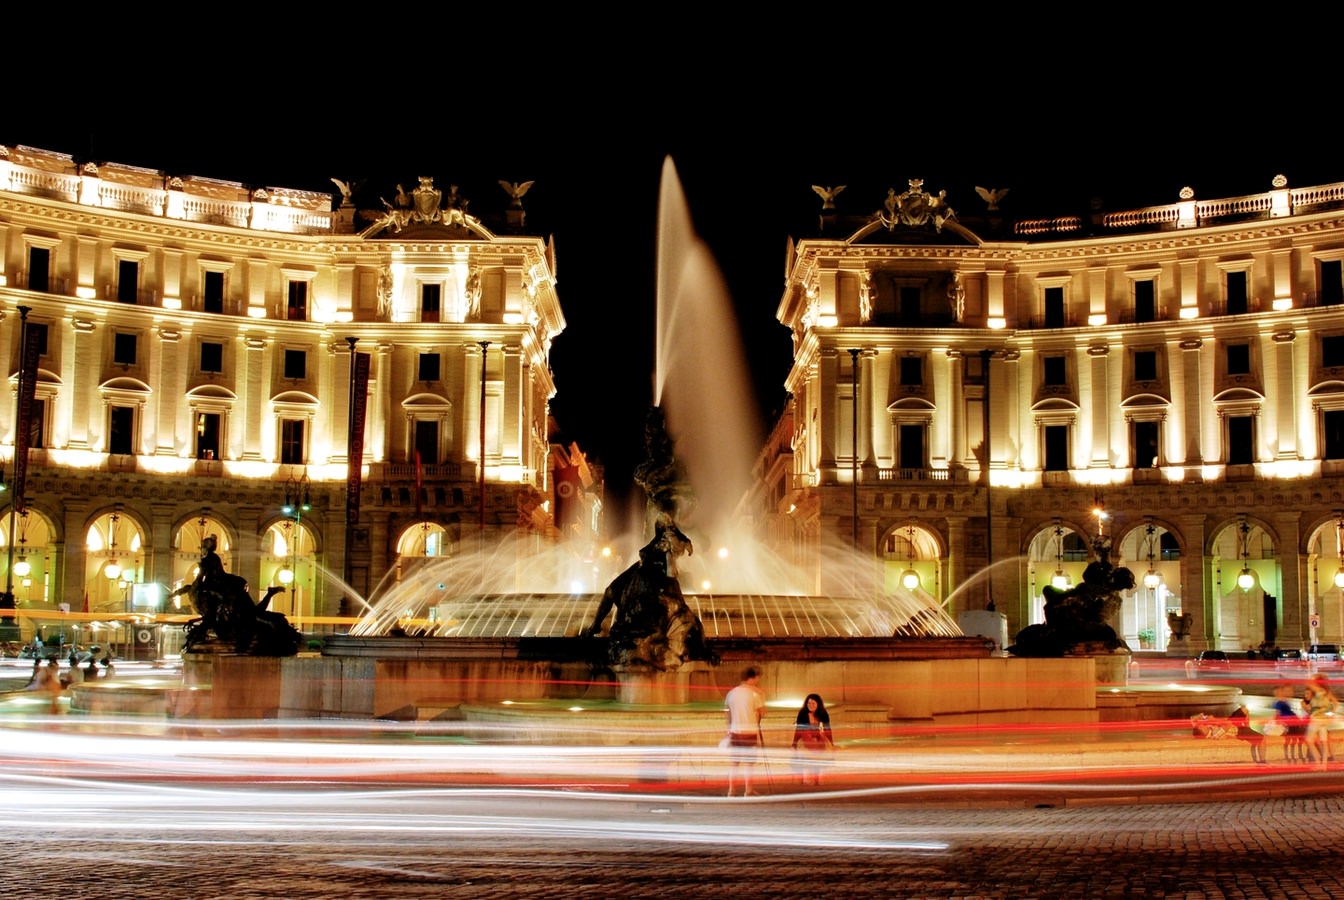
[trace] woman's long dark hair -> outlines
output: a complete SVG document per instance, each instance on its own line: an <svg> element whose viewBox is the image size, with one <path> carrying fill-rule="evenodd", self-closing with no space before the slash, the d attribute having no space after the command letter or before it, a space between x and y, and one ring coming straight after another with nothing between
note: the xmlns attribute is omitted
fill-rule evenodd
<svg viewBox="0 0 1344 900"><path fill-rule="evenodd" d="M817 704L817 708L815 712L818 722L829 726L829 714L826 709L822 699L817 693L811 693L806 696L796 719L796 724L802 725L806 725L810 724L809 713L807 702L810 700L815 700Z"/></svg>

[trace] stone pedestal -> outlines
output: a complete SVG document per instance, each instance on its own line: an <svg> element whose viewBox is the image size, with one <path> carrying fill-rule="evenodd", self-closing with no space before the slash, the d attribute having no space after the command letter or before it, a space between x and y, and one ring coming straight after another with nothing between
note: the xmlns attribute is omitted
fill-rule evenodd
<svg viewBox="0 0 1344 900"><path fill-rule="evenodd" d="M678 670L661 671L649 666L633 665L612 667L618 682L617 699L619 703L634 705L680 705L692 700L692 686L697 683L712 684L713 668L706 662L696 661L684 663Z"/></svg>

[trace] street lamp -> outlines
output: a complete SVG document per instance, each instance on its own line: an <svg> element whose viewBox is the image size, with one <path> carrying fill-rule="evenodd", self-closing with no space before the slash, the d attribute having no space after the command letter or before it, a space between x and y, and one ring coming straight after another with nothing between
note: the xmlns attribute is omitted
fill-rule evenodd
<svg viewBox="0 0 1344 900"><path fill-rule="evenodd" d="M1242 563L1242 567L1236 581L1239 588L1244 592L1248 591L1253 587L1255 582L1254 577L1249 567L1249 541L1250 525L1243 514L1238 525L1239 535L1239 555Z"/></svg>
<svg viewBox="0 0 1344 900"><path fill-rule="evenodd" d="M121 577L122 567L118 560L117 542L117 533L120 516L119 509L111 514L109 524L109 540L107 552L107 561L103 568L103 574L111 581L116 581Z"/></svg>
<svg viewBox="0 0 1344 900"><path fill-rule="evenodd" d="M907 529L908 551L908 566L901 575L901 583L906 590L913 591L921 585L920 577L913 567L915 546L915 527L912 523Z"/></svg>
<svg viewBox="0 0 1344 900"><path fill-rule="evenodd" d="M1154 568L1154 546L1156 542L1156 528L1150 520L1146 527L1146 542L1148 569L1143 578L1143 585L1150 590L1156 590L1161 584L1161 576Z"/></svg>
<svg viewBox="0 0 1344 900"><path fill-rule="evenodd" d="M1051 579L1052 586L1060 590L1067 590L1071 583L1069 576L1063 571L1064 551L1064 531L1060 519L1056 517L1053 532L1055 536L1057 560L1057 568Z"/></svg>
<svg viewBox="0 0 1344 900"><path fill-rule="evenodd" d="M1336 511L1336 539L1337 559L1340 565L1333 578L1334 585L1338 588L1344 589L1344 511Z"/></svg>

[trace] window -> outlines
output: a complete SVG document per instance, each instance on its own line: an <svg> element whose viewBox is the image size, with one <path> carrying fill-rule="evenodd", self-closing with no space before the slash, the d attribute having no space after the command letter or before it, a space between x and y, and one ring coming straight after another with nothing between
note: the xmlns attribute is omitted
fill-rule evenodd
<svg viewBox="0 0 1344 900"><path fill-rule="evenodd" d="M1227 418L1227 436L1228 444L1227 465L1248 465L1254 463L1254 417L1250 415L1234 415Z"/></svg>
<svg viewBox="0 0 1344 900"><path fill-rule="evenodd" d="M120 259L117 265L118 272L117 287L117 300L122 303L133 304L137 303L139 286L139 264L136 260Z"/></svg>
<svg viewBox="0 0 1344 900"><path fill-rule="evenodd" d="M214 313L224 313L224 273L220 271L204 271L203 283L202 308L204 312Z"/></svg>
<svg viewBox="0 0 1344 900"><path fill-rule="evenodd" d="M1155 421L1136 421L1132 423L1132 445L1131 449L1134 468L1147 468L1159 466L1159 423Z"/></svg>
<svg viewBox="0 0 1344 900"><path fill-rule="evenodd" d="M1323 459L1332 460L1344 459L1344 410L1327 410L1322 413L1322 451Z"/></svg>
<svg viewBox="0 0 1344 900"><path fill-rule="evenodd" d="M1062 386L1067 384L1065 356L1048 356L1043 358L1043 384L1051 386Z"/></svg>
<svg viewBox="0 0 1344 900"><path fill-rule="evenodd" d="M423 353L419 355L418 380L423 381L438 381L440 377L440 355L436 353Z"/></svg>
<svg viewBox="0 0 1344 900"><path fill-rule="evenodd" d="M297 419L282 419L280 423L281 428L280 441L280 464L301 465L305 460L305 421Z"/></svg>
<svg viewBox="0 0 1344 900"><path fill-rule="evenodd" d="M50 284L50 251L47 247L29 247L28 266L28 290L40 292L48 292Z"/></svg>
<svg viewBox="0 0 1344 900"><path fill-rule="evenodd" d="M284 354L283 377L289 379L304 379L306 375L306 351L285 349Z"/></svg>
<svg viewBox="0 0 1344 900"><path fill-rule="evenodd" d="M1227 375L1247 375L1251 373L1250 358L1250 344L1230 344L1226 346Z"/></svg>
<svg viewBox="0 0 1344 900"><path fill-rule="evenodd" d="M26 338L29 344L35 344L37 348L37 352L39 356L45 356L48 351L48 325L41 323L35 323L29 322L27 326L27 333Z"/></svg>
<svg viewBox="0 0 1344 900"><path fill-rule="evenodd" d="M421 322L440 322L440 317L442 284L421 284Z"/></svg>
<svg viewBox="0 0 1344 900"><path fill-rule="evenodd" d="M127 406L114 406L109 407L109 429L108 452L115 455L131 455L134 451L134 408Z"/></svg>
<svg viewBox="0 0 1344 900"><path fill-rule="evenodd" d="M1151 322L1156 320L1155 282L1150 279L1134 281L1135 322Z"/></svg>
<svg viewBox="0 0 1344 900"><path fill-rule="evenodd" d="M1321 260L1319 273L1320 281L1319 285L1321 305L1333 305L1344 303L1344 274L1341 260Z"/></svg>
<svg viewBox="0 0 1344 900"><path fill-rule="evenodd" d="M925 446L926 426L921 424L903 424L899 426L898 437L899 468L910 470L921 470L927 468Z"/></svg>
<svg viewBox="0 0 1344 900"><path fill-rule="evenodd" d="M1043 429L1044 453L1044 471L1065 471L1069 470L1068 447L1069 425L1046 425Z"/></svg>
<svg viewBox="0 0 1344 900"><path fill-rule="evenodd" d="M418 463L423 466L430 466L439 464L439 431L437 422L430 420L416 420L415 425L415 456Z"/></svg>
<svg viewBox="0 0 1344 900"><path fill-rule="evenodd" d="M223 369L223 344L214 342L202 342L200 349L200 370L204 373L221 373Z"/></svg>
<svg viewBox="0 0 1344 900"><path fill-rule="evenodd" d="M306 321L307 317L308 289L308 281L298 280L289 280L288 285L287 310L286 319L297 321Z"/></svg>
<svg viewBox="0 0 1344 900"><path fill-rule="evenodd" d="M922 288L915 286L900 286L897 295L898 308L897 313L899 325L916 325L920 322Z"/></svg>
<svg viewBox="0 0 1344 900"><path fill-rule="evenodd" d="M1323 336L1321 342L1322 356L1321 363L1323 367L1330 368L1344 366L1344 335L1338 336Z"/></svg>
<svg viewBox="0 0 1344 900"><path fill-rule="evenodd" d="M1065 311L1064 290L1063 286L1052 286L1044 288L1044 319L1045 327L1050 328L1064 327L1066 322Z"/></svg>
<svg viewBox="0 0 1344 900"><path fill-rule="evenodd" d="M1157 381L1157 355L1155 351L1134 351L1134 381Z"/></svg>
<svg viewBox="0 0 1344 900"><path fill-rule="evenodd" d="M220 424L221 416L217 413L197 412L196 417L196 459L213 460L219 458L220 444Z"/></svg>
<svg viewBox="0 0 1344 900"><path fill-rule="evenodd" d="M1226 309L1227 314L1243 314L1248 312L1248 300L1247 273L1243 271L1227 271L1226 276L1226 290L1227 294Z"/></svg>
<svg viewBox="0 0 1344 900"><path fill-rule="evenodd" d="M922 385L922 357L901 357L900 362L900 384L904 386L913 385Z"/></svg>
<svg viewBox="0 0 1344 900"><path fill-rule="evenodd" d="M114 337L113 358L114 364L129 366L137 365L137 338L136 334L116 333Z"/></svg>

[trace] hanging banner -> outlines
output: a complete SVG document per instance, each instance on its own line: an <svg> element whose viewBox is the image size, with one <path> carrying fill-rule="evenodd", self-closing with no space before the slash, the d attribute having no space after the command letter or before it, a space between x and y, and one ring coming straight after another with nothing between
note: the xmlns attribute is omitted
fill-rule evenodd
<svg viewBox="0 0 1344 900"><path fill-rule="evenodd" d="M15 447L14 509L21 513L25 510L25 499L26 473L33 421L33 410L35 399L35 389L39 355L38 341L27 341L25 333L21 339L25 350L20 376L21 383L20 388L18 426Z"/></svg>
<svg viewBox="0 0 1344 900"><path fill-rule="evenodd" d="M368 386L370 370L370 354L355 353L348 441L347 525L358 524Z"/></svg>

